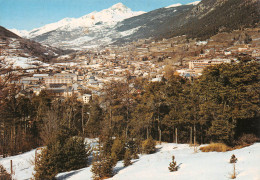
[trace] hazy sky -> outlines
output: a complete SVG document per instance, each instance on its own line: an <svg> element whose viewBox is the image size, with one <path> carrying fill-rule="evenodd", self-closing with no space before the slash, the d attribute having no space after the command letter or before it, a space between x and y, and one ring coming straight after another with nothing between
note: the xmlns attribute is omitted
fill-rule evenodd
<svg viewBox="0 0 260 180"><path fill-rule="evenodd" d="M40 27L46 24L52 23L60 20L66 17L73 17L77 18L90 13L90 12L103 10L108 8L117 3L121 2L128 7L135 11L145 11L147 12L159 8L167 6L178 3L185 4L196 1L197 0L0 0L0 25L5 27L9 29L15 28L21 30L30 30L34 28Z"/></svg>

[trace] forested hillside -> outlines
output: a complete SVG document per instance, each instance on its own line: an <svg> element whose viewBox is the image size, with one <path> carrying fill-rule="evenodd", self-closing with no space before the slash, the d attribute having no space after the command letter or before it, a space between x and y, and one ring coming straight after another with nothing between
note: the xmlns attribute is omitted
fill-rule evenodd
<svg viewBox="0 0 260 180"><path fill-rule="evenodd" d="M220 32L229 32L236 29L240 29L250 27L254 27L259 26L260 12L260 1L256 0L219 0L215 1L209 0L203 0L186 15L186 19L188 19L187 23L177 28L173 27L173 33L169 33L170 36L182 35L186 35L190 38L206 39Z"/></svg>
<svg viewBox="0 0 260 180"><path fill-rule="evenodd" d="M107 136L123 136L127 138L135 138L146 139L150 137L157 140L170 142L174 141L185 143L195 141L199 143L218 142L224 142L233 146L242 134L254 134L259 136L259 74L260 67L258 63L240 63L235 65L225 64L210 67L204 71L200 78L191 80L173 76L160 82L147 82L140 79L133 82L114 82L106 86L101 97L94 99L92 103L88 104L83 104L74 97L63 100L57 100L50 94L43 92L38 96L33 95L29 97L19 96L20 88L14 85L7 84L11 79L1 79L1 104L0 108L1 138L0 150L1 154L13 154L36 147L44 143L48 142L59 128L65 127L71 136L77 135L90 137Z"/></svg>

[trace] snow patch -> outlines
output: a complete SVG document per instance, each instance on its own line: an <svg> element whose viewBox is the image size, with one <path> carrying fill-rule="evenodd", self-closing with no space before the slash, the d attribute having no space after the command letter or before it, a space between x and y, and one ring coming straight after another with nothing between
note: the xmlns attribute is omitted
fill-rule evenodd
<svg viewBox="0 0 260 180"><path fill-rule="evenodd" d="M186 4L188 5L196 5L200 3L200 1L196 1L194 2Z"/></svg>
<svg viewBox="0 0 260 180"><path fill-rule="evenodd" d="M124 37L124 36L128 36L136 32L137 30L138 32L138 30L141 26L125 31L119 33Z"/></svg>
<svg viewBox="0 0 260 180"><path fill-rule="evenodd" d="M24 38L28 37L29 33L29 31L25 30L9 29L9 31L10 31L21 37L25 37Z"/></svg>
<svg viewBox="0 0 260 180"><path fill-rule="evenodd" d="M166 7L164 8L169 8L181 6L183 5L180 3L176 3L178 4L174 4Z"/></svg>

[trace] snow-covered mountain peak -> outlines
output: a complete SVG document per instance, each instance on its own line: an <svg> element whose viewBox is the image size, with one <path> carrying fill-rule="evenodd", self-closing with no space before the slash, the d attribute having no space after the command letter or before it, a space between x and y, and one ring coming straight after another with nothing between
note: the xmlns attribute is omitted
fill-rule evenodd
<svg viewBox="0 0 260 180"><path fill-rule="evenodd" d="M130 9L124 5L124 4L120 2L121 3L118 3L112 6L111 9L116 9L121 10Z"/></svg>
<svg viewBox="0 0 260 180"><path fill-rule="evenodd" d="M28 32L23 31L23 32L13 29L12 31L18 34L28 38L33 38L46 33L53 31L61 30L64 31L73 31L77 29L91 28L95 27L96 24L111 25L116 25L114 24L125 19L145 13L141 11L137 12L133 11L132 10L121 3L117 3L109 8L101 11L100 12L94 11L90 13L79 18L65 18L59 21L54 23L48 24L42 27L34 29Z"/></svg>

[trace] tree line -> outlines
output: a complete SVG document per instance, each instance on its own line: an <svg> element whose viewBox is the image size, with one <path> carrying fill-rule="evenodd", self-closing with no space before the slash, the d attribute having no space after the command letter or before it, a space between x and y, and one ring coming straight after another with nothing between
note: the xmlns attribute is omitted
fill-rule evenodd
<svg viewBox="0 0 260 180"><path fill-rule="evenodd" d="M76 96L64 99L60 99L45 91L41 92L39 96L32 94L28 96L20 96L21 87L10 83L13 77L11 72L1 77L0 105L0 154L9 155L29 150L51 142L61 126L69 131L69 136L96 137L106 136L115 137L133 138L143 140L151 138L160 141L183 143L198 143L223 142L233 146L242 134L256 134L259 138L259 85L259 63L253 62L242 62L237 64L222 64L206 68L200 78L188 79L177 76L171 76L163 79L159 82L152 82L139 78L133 79L129 78L124 82L113 82L106 84L100 96L95 97L88 105L78 101Z"/></svg>

